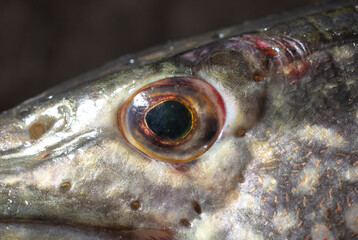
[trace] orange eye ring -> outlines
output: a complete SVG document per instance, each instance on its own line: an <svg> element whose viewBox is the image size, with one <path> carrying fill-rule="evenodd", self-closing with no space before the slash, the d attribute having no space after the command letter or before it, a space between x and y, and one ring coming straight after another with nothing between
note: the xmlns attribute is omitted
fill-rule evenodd
<svg viewBox="0 0 358 240"><path fill-rule="evenodd" d="M123 105L118 112L119 127L126 140L143 153L148 156L155 159L170 162L185 162L193 160L208 150L218 137L222 129L225 119L225 108L220 94L209 84L201 79L190 77L174 77L160 80L145 86L136 91Z"/></svg>

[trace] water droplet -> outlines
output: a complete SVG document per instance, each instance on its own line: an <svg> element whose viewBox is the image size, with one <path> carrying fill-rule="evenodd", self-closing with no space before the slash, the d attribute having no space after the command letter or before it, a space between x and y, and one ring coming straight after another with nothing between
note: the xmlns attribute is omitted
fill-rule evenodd
<svg viewBox="0 0 358 240"><path fill-rule="evenodd" d="M132 64L136 61L133 59L131 59L129 60L130 64Z"/></svg>
<svg viewBox="0 0 358 240"><path fill-rule="evenodd" d="M222 33L221 33L217 36L221 39L224 38L224 34Z"/></svg>

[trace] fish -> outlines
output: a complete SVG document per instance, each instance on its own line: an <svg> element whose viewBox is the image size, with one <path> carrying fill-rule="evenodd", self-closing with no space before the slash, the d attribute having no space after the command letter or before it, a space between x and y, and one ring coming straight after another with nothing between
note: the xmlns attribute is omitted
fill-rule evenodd
<svg viewBox="0 0 358 240"><path fill-rule="evenodd" d="M339 4L330 4L301 12L252 22L153 48L138 54L125 56L98 69L59 85L0 114L0 239L249 239L358 239L358 89L358 6L354 0Z"/></svg>

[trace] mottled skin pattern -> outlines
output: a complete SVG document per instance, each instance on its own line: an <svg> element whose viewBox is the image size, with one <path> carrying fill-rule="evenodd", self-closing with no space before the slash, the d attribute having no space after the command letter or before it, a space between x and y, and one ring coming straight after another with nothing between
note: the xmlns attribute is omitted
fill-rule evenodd
<svg viewBox="0 0 358 240"><path fill-rule="evenodd" d="M254 32L237 34L191 50L187 50L156 62L127 69L99 80L86 82L65 91L50 91L0 115L0 239L327 239L358 239L358 147L356 141L358 134L358 70L358 14L355 5L273 25ZM124 139L118 127L117 112L129 96L145 85L167 77L192 76L203 79L216 88L223 98L226 109L226 121L220 137L208 151L193 161L186 163L173 164L151 159L139 152ZM31 139L31 124L41 122L47 132L37 139Z"/></svg>

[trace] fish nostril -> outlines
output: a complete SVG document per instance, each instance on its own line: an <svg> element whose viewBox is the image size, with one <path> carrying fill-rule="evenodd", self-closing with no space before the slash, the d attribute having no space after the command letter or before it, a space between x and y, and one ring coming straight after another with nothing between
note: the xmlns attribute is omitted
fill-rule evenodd
<svg viewBox="0 0 358 240"><path fill-rule="evenodd" d="M44 134L48 134L50 132L55 132L62 131L64 128L69 126L70 122L70 118L72 114L72 108L65 103L61 103L60 105L50 106L52 107L46 108L40 112L35 111L32 113L27 109L21 114L26 114L29 116L24 117L24 121L29 124L28 126L27 133L28 137L33 140L37 140L43 137ZM35 117L35 119L31 118Z"/></svg>
<svg viewBox="0 0 358 240"><path fill-rule="evenodd" d="M69 191L70 190L72 186L71 182L67 181L66 181L62 183L61 183L59 187L59 192L61 193L65 193Z"/></svg>
<svg viewBox="0 0 358 240"><path fill-rule="evenodd" d="M36 140L42 137L43 133L44 135L46 131L46 128L44 124L41 122L37 121L32 124L31 125L28 130L28 134L31 139Z"/></svg>
<svg viewBox="0 0 358 240"><path fill-rule="evenodd" d="M140 209L141 205L139 201L137 200L136 200L132 202L131 201L130 206L132 210L136 210Z"/></svg>
<svg viewBox="0 0 358 240"><path fill-rule="evenodd" d="M252 80L256 82L262 82L264 79L264 74L260 73L256 73L252 76Z"/></svg>
<svg viewBox="0 0 358 240"><path fill-rule="evenodd" d="M192 205L194 209L195 212L200 215L202 212L202 210L200 205L197 201L193 200L195 201L192 201Z"/></svg>

